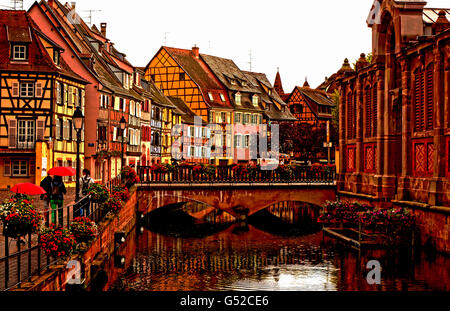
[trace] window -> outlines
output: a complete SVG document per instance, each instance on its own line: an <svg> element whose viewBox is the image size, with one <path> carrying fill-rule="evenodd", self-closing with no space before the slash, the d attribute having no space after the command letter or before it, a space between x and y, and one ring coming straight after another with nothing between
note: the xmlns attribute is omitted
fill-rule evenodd
<svg viewBox="0 0 450 311"><path fill-rule="evenodd" d="M256 95L255 94L252 98L252 102L254 106L258 107L259 101L259 97Z"/></svg>
<svg viewBox="0 0 450 311"><path fill-rule="evenodd" d="M235 116L235 123L241 123L241 113L236 113Z"/></svg>
<svg viewBox="0 0 450 311"><path fill-rule="evenodd" d="M237 84L236 80L232 79L230 81L231 85L237 85Z"/></svg>
<svg viewBox="0 0 450 311"><path fill-rule="evenodd" d="M244 138L244 148L248 148L249 147L250 137L249 135L245 135Z"/></svg>
<svg viewBox="0 0 450 311"><path fill-rule="evenodd" d="M226 113L225 112L221 112L221 122L223 123L227 122Z"/></svg>
<svg viewBox="0 0 450 311"><path fill-rule="evenodd" d="M238 135L240 134L236 135L235 136L235 144L234 142L235 148L241 148L242 136L243 135Z"/></svg>
<svg viewBox="0 0 450 311"><path fill-rule="evenodd" d="M21 83L20 84L20 96L23 97L34 97L34 83L32 82L23 82Z"/></svg>
<svg viewBox="0 0 450 311"><path fill-rule="evenodd" d="M257 124L257 115L252 115L252 124Z"/></svg>
<svg viewBox="0 0 450 311"><path fill-rule="evenodd" d="M27 176L28 174L28 161L26 160L13 160L12 163L12 176Z"/></svg>
<svg viewBox="0 0 450 311"><path fill-rule="evenodd" d="M432 176L434 169L434 155L435 149L434 144L432 139L425 139L421 140L417 140L413 141L413 154L414 158L413 167L413 172L415 176Z"/></svg>
<svg viewBox="0 0 450 311"><path fill-rule="evenodd" d="M352 139L356 138L356 102L355 99L357 98L350 93L347 96L347 137L348 139Z"/></svg>
<svg viewBox="0 0 450 311"><path fill-rule="evenodd" d="M18 148L21 149L32 149L34 148L35 138L35 121L31 120L18 120Z"/></svg>
<svg viewBox="0 0 450 311"><path fill-rule="evenodd" d="M237 105L241 105L241 95L240 93L236 93L235 96L235 101Z"/></svg>
<svg viewBox="0 0 450 311"><path fill-rule="evenodd" d="M213 96L211 92L208 92L208 96L211 101L215 100L214 99Z"/></svg>
<svg viewBox="0 0 450 311"><path fill-rule="evenodd" d="M179 75L179 79L180 81L184 81L185 79L185 73L180 73Z"/></svg>
<svg viewBox="0 0 450 311"><path fill-rule="evenodd" d="M377 83L371 87L367 87L365 90L365 137L375 137L377 133ZM330 113L330 108L326 110Z"/></svg>
<svg viewBox="0 0 450 311"><path fill-rule="evenodd" d="M220 97L223 102L225 102L225 96L221 93L220 92Z"/></svg>
<svg viewBox="0 0 450 311"><path fill-rule="evenodd" d="M248 114L244 114L243 124L248 124L249 123L249 119L250 115Z"/></svg>
<svg viewBox="0 0 450 311"><path fill-rule="evenodd" d="M60 60L60 58L59 51L55 49L53 53L53 60L56 65L59 66Z"/></svg>
<svg viewBox="0 0 450 311"><path fill-rule="evenodd" d="M26 60L28 59L27 50L27 46L25 45L14 45L13 48L12 55L12 59L15 60Z"/></svg>

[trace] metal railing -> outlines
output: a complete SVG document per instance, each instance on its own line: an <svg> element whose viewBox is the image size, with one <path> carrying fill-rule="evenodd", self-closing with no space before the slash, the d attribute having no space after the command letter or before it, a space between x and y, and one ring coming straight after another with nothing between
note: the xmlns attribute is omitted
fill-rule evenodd
<svg viewBox="0 0 450 311"><path fill-rule="evenodd" d="M56 259L48 257L39 245L39 234L30 234L25 237L15 238L4 236L4 254L0 258L0 290L8 290L15 287L20 287L22 283L29 281L33 276L40 275L51 265L55 263ZM77 202L72 204L54 209L50 207L40 212L47 227L52 224L64 227L68 227L73 220L78 217L87 217L98 224L106 215L108 211L104 209L97 203L93 202L89 196L85 196ZM120 178L116 178L105 184L111 191L113 186L120 185ZM4 226L0 222L0 227Z"/></svg>
<svg viewBox="0 0 450 311"><path fill-rule="evenodd" d="M151 166L137 166L137 172L141 183L194 183L216 183L220 182L235 183L319 183L334 184L336 180L336 171L335 167L318 168L307 166L299 166L287 171L277 170L262 170L256 169L252 170L240 171L235 169L231 166L222 167L216 166L214 171L208 172L197 171L193 166L179 166L170 171L164 172L153 170Z"/></svg>

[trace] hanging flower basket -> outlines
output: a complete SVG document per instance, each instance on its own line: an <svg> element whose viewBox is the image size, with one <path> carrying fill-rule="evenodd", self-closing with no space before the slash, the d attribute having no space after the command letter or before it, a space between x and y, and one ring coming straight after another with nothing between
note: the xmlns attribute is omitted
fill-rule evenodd
<svg viewBox="0 0 450 311"><path fill-rule="evenodd" d="M74 219L72 223L70 225L70 230L73 234L77 243L86 243L92 240L98 235L98 231L97 226L92 220L86 217L79 217Z"/></svg>
<svg viewBox="0 0 450 311"><path fill-rule="evenodd" d="M130 194L128 188L124 185L120 185L118 186L114 186L112 189L111 195L119 197L122 200L120 201L126 202L129 200L130 196Z"/></svg>
<svg viewBox="0 0 450 311"><path fill-rule="evenodd" d="M28 234L37 232L40 226L42 220L42 216L38 212L32 204L32 201L25 199L11 199L0 206L0 218L3 223L3 235L12 238L17 238Z"/></svg>
<svg viewBox="0 0 450 311"><path fill-rule="evenodd" d="M109 196L109 192L107 187L99 183L93 183L87 190L88 195L90 195L93 202L100 204L104 203L108 200Z"/></svg>
<svg viewBox="0 0 450 311"><path fill-rule="evenodd" d="M124 203L121 199L121 198L115 195L112 195L104 205L104 207L107 211L111 211L115 213L116 213L122 208Z"/></svg>
<svg viewBox="0 0 450 311"><path fill-rule="evenodd" d="M69 229L58 227L52 224L49 228L45 228L41 233L39 240L39 245L44 251L46 255L55 258L59 258L63 259L69 257L73 252L76 246L76 241L74 236Z"/></svg>

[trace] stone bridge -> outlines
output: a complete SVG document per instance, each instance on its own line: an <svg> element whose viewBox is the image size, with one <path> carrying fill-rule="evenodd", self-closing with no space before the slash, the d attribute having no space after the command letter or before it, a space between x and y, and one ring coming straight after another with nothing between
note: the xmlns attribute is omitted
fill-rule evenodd
<svg viewBox="0 0 450 311"><path fill-rule="evenodd" d="M336 200L336 186L328 184L241 184L237 185L229 184L216 184L163 184L139 185L138 200L139 210L145 214L153 211L161 207L177 203L197 202L206 204L214 208L222 210L234 216L238 216L237 210L247 210L249 216L272 205L280 202L289 201L303 202L319 206L323 205L327 200L331 201Z"/></svg>

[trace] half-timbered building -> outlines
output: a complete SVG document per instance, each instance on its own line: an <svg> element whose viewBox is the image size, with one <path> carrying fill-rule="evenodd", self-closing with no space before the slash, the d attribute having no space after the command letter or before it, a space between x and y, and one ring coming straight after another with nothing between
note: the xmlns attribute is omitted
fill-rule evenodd
<svg viewBox="0 0 450 311"><path fill-rule="evenodd" d="M367 20L372 30L373 43L372 47L373 61L368 63L363 54L353 70L346 60L336 79L340 95L340 131L339 136L341 152L338 186L340 196L374 203L383 206L399 205L411 208L418 217L421 227L424 241L431 239L441 251L449 251L449 232L443 228L448 223L450 200L450 120L449 89L450 35L449 10L425 8L426 2L416 1L384 0L376 14Z"/></svg>
<svg viewBox="0 0 450 311"><path fill-rule="evenodd" d="M11 186L17 183L24 182L39 183L41 179L52 166L65 166L76 167L76 133L73 126L72 117L77 106L84 110L86 81L70 69L68 65L60 55L65 53L63 48L41 32L39 28L25 11L12 11L0 10L0 17L0 81L0 184L2 188ZM80 147L81 153L83 153L83 146Z"/></svg>

